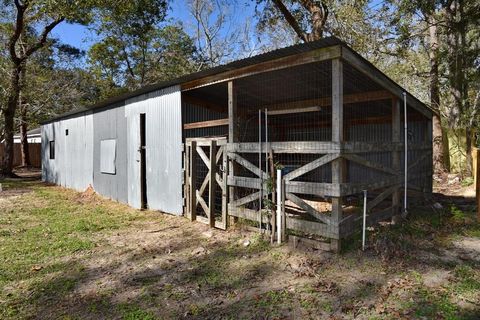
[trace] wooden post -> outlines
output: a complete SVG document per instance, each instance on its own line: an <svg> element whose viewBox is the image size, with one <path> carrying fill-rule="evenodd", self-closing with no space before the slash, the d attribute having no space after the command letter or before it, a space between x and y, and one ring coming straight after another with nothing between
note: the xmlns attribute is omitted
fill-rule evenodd
<svg viewBox="0 0 480 320"><path fill-rule="evenodd" d="M339 59L333 59L332 62L332 142L343 142L344 138L343 117L343 70L342 61ZM342 209L342 197L331 197L332 205L332 228L334 228L335 233L340 234L340 222L342 219L343 210ZM344 182L344 159L340 158L332 161L331 167L332 173L332 184L338 184ZM331 242L332 250L339 252L341 249L341 243L340 239L332 239Z"/></svg>
<svg viewBox="0 0 480 320"><path fill-rule="evenodd" d="M399 144L401 141L401 116L400 112L401 108L400 101L396 97L392 99L392 144ZM400 188L397 188L392 195L392 205L393 209L392 223L396 223L398 219L400 212ZM400 150L396 150L392 151L392 166L395 172L398 172L399 177L401 175L400 154Z"/></svg>
<svg viewBox="0 0 480 320"><path fill-rule="evenodd" d="M233 81L228 81L228 116L229 130L228 143L238 142L238 127L237 123L238 121L236 88L235 89ZM235 166L233 160L229 160L229 176L235 176L236 171ZM235 187L231 186L229 188L229 197L228 202L231 202L235 200ZM236 219L235 217L229 217L227 225L235 223ZM228 217L228 211L227 214Z"/></svg>
<svg viewBox="0 0 480 320"><path fill-rule="evenodd" d="M190 175L189 151L189 147L185 141L184 146L184 189L185 205L184 214L188 219L190 216L190 198L189 194L190 190L190 181L189 183Z"/></svg>
<svg viewBox="0 0 480 320"><path fill-rule="evenodd" d="M480 221L480 173L479 167L480 169L480 158L478 152L479 149L475 148L476 156L476 168L477 168L475 172L476 178L476 194L477 214L477 219L479 223Z"/></svg>
<svg viewBox="0 0 480 320"><path fill-rule="evenodd" d="M223 166L222 177L223 184L222 193L222 229L226 230L227 224L227 213L228 199L227 178L228 159L227 154L226 146L224 146L224 150L222 156L222 168Z"/></svg>
<svg viewBox="0 0 480 320"><path fill-rule="evenodd" d="M209 158L210 162L209 179L209 197L208 202L209 202L208 206L209 210L208 214L209 224L211 228L215 227L215 201L216 181L215 177L216 171L216 141L212 140L210 142L210 149Z"/></svg>
<svg viewBox="0 0 480 320"><path fill-rule="evenodd" d="M196 180L196 143L195 141L191 141L190 154L190 180L189 184L190 190L190 220L192 221L196 220L196 208L197 204L196 199L196 188L195 184Z"/></svg>

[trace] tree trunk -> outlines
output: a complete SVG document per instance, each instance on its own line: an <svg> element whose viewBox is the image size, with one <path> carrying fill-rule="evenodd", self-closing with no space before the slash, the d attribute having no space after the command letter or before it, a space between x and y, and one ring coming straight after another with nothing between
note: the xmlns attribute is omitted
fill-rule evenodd
<svg viewBox="0 0 480 320"><path fill-rule="evenodd" d="M10 88L7 101L7 105L4 111L4 121L5 129L4 138L5 136L4 145L4 158L3 160L0 175L7 177L14 177L17 175L13 174L14 139L13 138L15 131L15 121L14 123L15 113L18 102L20 87L20 74L22 69L21 65L15 65L12 71L10 82Z"/></svg>
<svg viewBox="0 0 480 320"><path fill-rule="evenodd" d="M22 165L23 167L27 167L31 166L31 164L29 150L28 136L27 134L28 130L27 117L27 111L25 107L26 106L21 106L21 123L20 127L21 143L21 149Z"/></svg>
<svg viewBox="0 0 480 320"><path fill-rule="evenodd" d="M472 131L470 128L466 128L465 130L466 144L466 169L465 176L468 177L472 177L473 173L473 167L472 146Z"/></svg>
<svg viewBox="0 0 480 320"><path fill-rule="evenodd" d="M26 80L26 64L24 64L21 71L20 76L20 88L19 97L20 123L21 150L21 162L22 167L27 167L31 165L29 150L27 131L28 133L28 124L27 120L28 110L27 104L25 102L24 95L21 93L24 91Z"/></svg>
<svg viewBox="0 0 480 320"><path fill-rule="evenodd" d="M432 119L433 139L433 163L435 172L438 173L447 172L446 159L450 155L443 152L445 151L444 144L443 133L441 121L440 108L439 77L438 52L438 43L436 19L431 13L428 18L429 22L429 49L430 71L429 75L430 81L430 100L431 108L435 111Z"/></svg>
<svg viewBox="0 0 480 320"><path fill-rule="evenodd" d="M311 32L307 36L307 41L313 41L318 40L322 38L324 29L328 15L328 8L323 1L301 0L300 2L306 10L310 13L311 19Z"/></svg>
<svg viewBox="0 0 480 320"><path fill-rule="evenodd" d="M274 4L281 13L287 22L292 28L299 38L305 42L309 42L321 39L323 37L323 33L326 21L329 13L327 5L322 1L304 0L300 0L300 4L307 10L310 15L311 28L311 32L308 33L300 27L300 23L298 22L296 18L284 4L281 0L272 0Z"/></svg>

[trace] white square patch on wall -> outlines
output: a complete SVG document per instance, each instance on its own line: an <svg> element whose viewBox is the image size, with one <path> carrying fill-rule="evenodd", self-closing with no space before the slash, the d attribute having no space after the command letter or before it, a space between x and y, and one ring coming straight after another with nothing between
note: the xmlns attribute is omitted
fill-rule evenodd
<svg viewBox="0 0 480 320"><path fill-rule="evenodd" d="M111 139L107 140L100 140L100 169L101 173L112 174L116 174L116 168L115 164L116 156L116 139Z"/></svg>

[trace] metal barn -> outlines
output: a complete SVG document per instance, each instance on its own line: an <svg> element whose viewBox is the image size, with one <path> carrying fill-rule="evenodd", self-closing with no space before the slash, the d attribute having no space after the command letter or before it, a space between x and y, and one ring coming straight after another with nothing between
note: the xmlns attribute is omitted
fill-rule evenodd
<svg viewBox="0 0 480 320"><path fill-rule="evenodd" d="M98 104L79 112L63 115L42 125L42 146L43 180L81 191L91 186L102 195L138 208L147 208L187 217L223 229L236 219L242 219L255 226L285 234L327 240L329 249L339 250L341 239L348 237L361 226L364 191L368 194L367 212L367 226L389 219L400 213L407 199L430 197L432 187L432 153L431 110L338 39L332 37L314 42L288 47L148 87ZM274 219L276 207L280 209L280 221Z"/></svg>

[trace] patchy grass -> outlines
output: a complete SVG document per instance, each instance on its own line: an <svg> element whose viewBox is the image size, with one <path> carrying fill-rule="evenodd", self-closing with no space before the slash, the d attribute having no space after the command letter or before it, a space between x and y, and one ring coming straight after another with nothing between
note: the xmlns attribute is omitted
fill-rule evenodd
<svg viewBox="0 0 480 320"><path fill-rule="evenodd" d="M75 256L89 251L102 243L98 233L115 230L121 227L128 226L130 222L141 219L144 214L112 202L101 199L93 195L86 202L80 193L56 187L50 187L34 181L20 182L16 181L3 183L4 190L19 188L30 190L21 196L1 198L0 206L2 213L0 217L0 282L0 287L12 303L8 303L4 313L11 316L22 316L24 306L17 303L23 298L7 288L15 283L21 283L25 291L30 292L30 301L39 301L46 297L53 296L60 296L72 290L82 276L84 269L79 265L66 262L62 258ZM73 276L65 276L56 277L49 282L45 283L41 279L60 273L68 269ZM4 316L0 310L0 319Z"/></svg>
<svg viewBox="0 0 480 320"><path fill-rule="evenodd" d="M360 252L360 236L355 235L345 243L343 255L333 255L317 252L290 251L286 246L271 246L263 236L239 228L227 231L210 230L207 226L184 219L146 211L139 211L98 197L91 193L79 193L36 182L8 182L2 185L8 192L0 195L0 319L34 318L93 319L250 319L254 318L289 319L341 318L350 319L478 319L480 314L480 227L471 211L448 205L443 212L433 213L429 209L415 210L406 222L377 228L368 232L369 251Z"/></svg>

